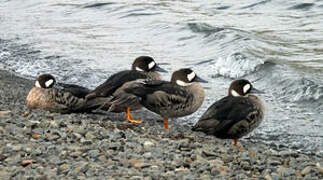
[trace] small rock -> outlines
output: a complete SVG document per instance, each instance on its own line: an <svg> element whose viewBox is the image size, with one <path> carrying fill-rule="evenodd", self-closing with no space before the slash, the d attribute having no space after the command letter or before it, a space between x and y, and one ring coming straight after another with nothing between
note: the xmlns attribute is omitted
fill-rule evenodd
<svg viewBox="0 0 323 180"><path fill-rule="evenodd" d="M216 153L211 150L207 149L205 149L201 152L207 157L214 157L214 158L218 156Z"/></svg>
<svg viewBox="0 0 323 180"><path fill-rule="evenodd" d="M320 165L320 163L317 163L316 166L318 170L322 175L323 173L323 169Z"/></svg>
<svg viewBox="0 0 323 180"><path fill-rule="evenodd" d="M269 160L268 164L272 166L282 165L281 164L281 162L279 161L273 160Z"/></svg>
<svg viewBox="0 0 323 180"><path fill-rule="evenodd" d="M189 140L187 139L182 139L184 140L180 140L178 145L178 149L187 148L189 147Z"/></svg>
<svg viewBox="0 0 323 180"><path fill-rule="evenodd" d="M307 180L313 180L315 178L310 175L312 174L308 174L302 179Z"/></svg>
<svg viewBox="0 0 323 180"><path fill-rule="evenodd" d="M247 161L242 161L240 164L241 167L245 170L250 170L251 168L250 163Z"/></svg>
<svg viewBox="0 0 323 180"><path fill-rule="evenodd" d="M149 151L151 148L152 147L154 146L154 143L150 141L145 141L144 144L144 149L147 151Z"/></svg>
<svg viewBox="0 0 323 180"><path fill-rule="evenodd" d="M298 157L298 153L294 151L288 150L283 151L279 152L279 155L282 157L286 157L284 158L289 157L291 156L292 157L296 157L294 158Z"/></svg>
<svg viewBox="0 0 323 180"><path fill-rule="evenodd" d="M92 140L96 138L95 134L94 136L93 133L89 132L88 131L85 135L86 140Z"/></svg>
<svg viewBox="0 0 323 180"><path fill-rule="evenodd" d="M280 180L281 179L277 173L271 173L271 176L272 180Z"/></svg>
<svg viewBox="0 0 323 180"><path fill-rule="evenodd" d="M100 154L99 150L90 150L88 153L91 158L97 158Z"/></svg>
<svg viewBox="0 0 323 180"><path fill-rule="evenodd" d="M210 175L208 174L204 174L206 173L200 175L200 179L211 179Z"/></svg>
<svg viewBox="0 0 323 180"><path fill-rule="evenodd" d="M54 128L58 128L59 126L58 122L56 121L50 121L50 127Z"/></svg>
<svg viewBox="0 0 323 180"><path fill-rule="evenodd" d="M147 158L145 159L150 159L152 157L152 153L151 152L147 152L143 154L143 157Z"/></svg>
<svg viewBox="0 0 323 180"><path fill-rule="evenodd" d="M140 159L131 159L127 161L129 162L128 163L132 166L136 168L143 168L148 167L151 165L144 163L144 161Z"/></svg>
<svg viewBox="0 0 323 180"><path fill-rule="evenodd" d="M67 173L69 171L70 167L68 164L63 164L59 166L58 170L58 174L65 173Z"/></svg>
<svg viewBox="0 0 323 180"><path fill-rule="evenodd" d="M296 172L295 170L290 168L286 168L285 175L289 177L291 176L295 176Z"/></svg>
<svg viewBox="0 0 323 180"><path fill-rule="evenodd" d="M22 145L18 144L19 145L14 145L11 147L13 151L20 151L22 149Z"/></svg>
<svg viewBox="0 0 323 180"><path fill-rule="evenodd" d="M310 166L305 167L301 172L301 175L305 176L306 175L310 173L312 169Z"/></svg>
<svg viewBox="0 0 323 180"><path fill-rule="evenodd" d="M32 133L32 138L37 139L39 139L41 136L41 134L36 133Z"/></svg>
<svg viewBox="0 0 323 180"><path fill-rule="evenodd" d="M265 177L266 180L272 180L271 176L267 174Z"/></svg>
<svg viewBox="0 0 323 180"><path fill-rule="evenodd" d="M23 114L23 117L27 117L30 113L29 111L25 111Z"/></svg>
<svg viewBox="0 0 323 180"><path fill-rule="evenodd" d="M81 139L83 136L81 134L74 132L73 135L74 135L76 139Z"/></svg>
<svg viewBox="0 0 323 180"><path fill-rule="evenodd" d="M20 155L19 154L15 154L12 156L7 157L4 161L8 163L9 164L15 164L19 163L20 159Z"/></svg>
<svg viewBox="0 0 323 180"><path fill-rule="evenodd" d="M180 173L188 171L190 171L186 168L182 167L178 168L177 169L176 167L175 172L182 172Z"/></svg>
<svg viewBox="0 0 323 180"><path fill-rule="evenodd" d="M69 174L71 173L71 175L78 175L78 174L86 172L89 168L89 167L88 163L84 162L81 162L76 165L74 167Z"/></svg>
<svg viewBox="0 0 323 180"><path fill-rule="evenodd" d="M2 161L6 159L8 157L4 156L6 155L0 154L0 161Z"/></svg>
<svg viewBox="0 0 323 180"><path fill-rule="evenodd" d="M33 159L29 159L27 160L22 160L20 164L24 167L28 166L28 165L36 162L37 161Z"/></svg>
<svg viewBox="0 0 323 180"><path fill-rule="evenodd" d="M128 180L141 180L143 178L140 176L133 176Z"/></svg>
<svg viewBox="0 0 323 180"><path fill-rule="evenodd" d="M277 170L277 172L280 176L284 177L285 175L286 168L282 166L280 166Z"/></svg>
<svg viewBox="0 0 323 180"><path fill-rule="evenodd" d="M9 116L11 112L12 111L6 110L4 111L0 111L0 118L4 118Z"/></svg>

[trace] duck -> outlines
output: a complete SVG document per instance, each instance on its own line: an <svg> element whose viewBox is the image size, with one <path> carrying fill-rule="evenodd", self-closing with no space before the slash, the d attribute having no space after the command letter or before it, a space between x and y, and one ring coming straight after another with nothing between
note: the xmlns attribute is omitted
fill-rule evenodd
<svg viewBox="0 0 323 180"><path fill-rule="evenodd" d="M36 78L35 84L29 92L26 99L27 107L31 109L42 109L47 110L53 112L65 113L78 112L87 112L98 107L108 99L97 98L87 102L85 100L85 96L91 91L84 87L78 85L70 84L56 83L56 80L53 75L49 74L42 74Z"/></svg>
<svg viewBox="0 0 323 180"><path fill-rule="evenodd" d="M248 80L244 79L240 79L234 81L230 84L227 96L217 101L211 105L192 128L193 131L202 131L208 135L212 135L218 138L223 139L234 139L234 146L236 147L238 143L238 139L252 132L255 128L259 126L262 121L264 117L264 106L262 102L258 97L252 94L261 94L265 92L263 92L253 87L253 86Z"/></svg>
<svg viewBox="0 0 323 180"><path fill-rule="evenodd" d="M205 94L204 89L199 82L206 83L207 81L203 79L196 75L194 71L188 68L184 68L176 71L172 74L171 81L156 80L136 82L132 83L129 87L124 89L124 93L131 94L135 97L133 101L129 100L129 98L124 98L122 94L116 97L112 102L111 108L116 103L123 104L121 103L130 104L134 101L138 102L147 109L155 113L160 115L163 119L164 127L167 131L169 129L168 122L168 118L174 118L186 116L191 114L197 111L202 104L204 100Z"/></svg>
<svg viewBox="0 0 323 180"><path fill-rule="evenodd" d="M112 97L122 93L125 88L129 87L132 82L140 80L162 80L161 75L157 72L168 72L159 66L152 57L148 56L138 56L133 62L130 70L124 70L116 73L111 76L104 82L89 93L86 97L87 100L97 97ZM130 106L126 107L122 105L118 106L114 105L113 108L110 108L110 112L115 112L119 113L122 112L126 112L126 118L129 122L134 123L141 123L143 122L134 119L131 114L131 110L133 111L143 108L139 103L134 103ZM106 102L100 109L105 110L109 109L110 104ZM123 94L124 98L131 98L132 95L128 94Z"/></svg>

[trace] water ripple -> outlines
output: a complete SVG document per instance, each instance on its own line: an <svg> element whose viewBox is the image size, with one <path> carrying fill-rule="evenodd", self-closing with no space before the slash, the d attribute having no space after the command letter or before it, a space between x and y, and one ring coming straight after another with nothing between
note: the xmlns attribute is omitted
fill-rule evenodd
<svg viewBox="0 0 323 180"><path fill-rule="evenodd" d="M100 7L114 4L116 3L108 2L110 3L97 3L86 5L82 8L100 8Z"/></svg>
<svg viewBox="0 0 323 180"><path fill-rule="evenodd" d="M287 9L294 10L308 10L312 8L315 4L313 3L300 3L302 4L298 4L293 6Z"/></svg>

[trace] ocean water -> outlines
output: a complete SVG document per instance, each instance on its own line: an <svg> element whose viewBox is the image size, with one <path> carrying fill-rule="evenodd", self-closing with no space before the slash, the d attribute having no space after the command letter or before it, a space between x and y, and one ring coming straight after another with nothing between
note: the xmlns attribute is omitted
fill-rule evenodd
<svg viewBox="0 0 323 180"><path fill-rule="evenodd" d="M0 0L0 68L13 71L17 74L31 79L42 73L50 73L56 76L59 81L79 84L90 88L94 88L115 72L130 68L131 63L137 56L146 55L152 56L161 66L169 71L163 79L169 79L172 71L185 67L193 68L199 75L210 82L205 85L207 96L203 105L197 112L190 116L174 119L178 123L194 124L207 108L215 101L226 95L229 84L233 79L246 78L253 82L255 87L267 92L260 96L266 107L265 118L262 124L247 138L251 141L288 146L301 151L323 154L323 0L314 1L244 0L229 1L219 0L200 1L196 0L155 0L149 1L139 0L135 1L125 0L99 1L83 0L84 1L58 0L44 1Z"/></svg>

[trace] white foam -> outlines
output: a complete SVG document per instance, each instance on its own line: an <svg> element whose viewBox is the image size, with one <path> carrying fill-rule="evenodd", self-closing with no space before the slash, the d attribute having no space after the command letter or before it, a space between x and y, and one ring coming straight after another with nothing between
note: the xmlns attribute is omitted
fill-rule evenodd
<svg viewBox="0 0 323 180"><path fill-rule="evenodd" d="M248 74L254 71L255 71L256 67L262 64L264 64L264 61L259 59L251 59L247 57L246 57L242 54L233 53L231 54L225 58L220 57L217 60L211 67L212 67L214 72L217 74L227 77L234 78L239 78Z"/></svg>

